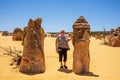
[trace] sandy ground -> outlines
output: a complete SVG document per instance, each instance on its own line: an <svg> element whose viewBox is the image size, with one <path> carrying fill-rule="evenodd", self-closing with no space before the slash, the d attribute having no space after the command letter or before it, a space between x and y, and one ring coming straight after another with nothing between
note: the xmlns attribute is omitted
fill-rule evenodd
<svg viewBox="0 0 120 80"><path fill-rule="evenodd" d="M99 76L100 77L93 76L81 75L77 75L72 72L67 73L65 72L58 71L59 65L58 59L58 55L55 50L55 38L46 37L45 40L45 45L44 49L45 53L46 69L45 73L32 75L28 75L26 74L20 73L18 68L16 69L14 69L14 66L11 66L9 65L11 61L11 57L7 55L2 55L4 54L4 50L1 48L9 47L7 46L16 47L17 50L22 50L23 46L21 45L21 41L12 41L12 36L1 36L1 33L0 35L0 80L120 80L120 47L112 47L105 45L101 44L104 42L101 40L96 40L95 38L91 38L90 47L90 58L91 56L90 65L90 72L92 72L94 74ZM72 70L72 66L73 60L72 55L73 51L73 47L71 41L69 43L71 49L72 50L68 51L68 59L67 63L69 71L70 70Z"/></svg>

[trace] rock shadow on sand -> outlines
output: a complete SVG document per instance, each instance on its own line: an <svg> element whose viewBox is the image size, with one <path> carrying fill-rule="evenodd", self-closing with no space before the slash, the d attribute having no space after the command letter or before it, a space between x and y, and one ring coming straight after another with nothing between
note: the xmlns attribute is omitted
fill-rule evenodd
<svg viewBox="0 0 120 80"><path fill-rule="evenodd" d="M99 77L99 75L95 74L92 72L86 72L88 73L79 74L75 74L81 76L86 76L95 77ZM58 71L63 72L68 74L73 72L72 69L58 69Z"/></svg>
<svg viewBox="0 0 120 80"><path fill-rule="evenodd" d="M95 77L99 77L99 75L95 74L92 72L85 72L87 73L78 74L76 75L85 76Z"/></svg>

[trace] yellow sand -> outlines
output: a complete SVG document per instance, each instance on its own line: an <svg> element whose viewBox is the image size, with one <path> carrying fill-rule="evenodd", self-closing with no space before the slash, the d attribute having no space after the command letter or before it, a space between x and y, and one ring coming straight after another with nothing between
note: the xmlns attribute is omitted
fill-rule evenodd
<svg viewBox="0 0 120 80"><path fill-rule="evenodd" d="M44 48L46 65L46 69L45 73L32 75L28 75L21 73L20 73L18 68L16 69L12 69L16 66L11 66L9 65L11 61L11 57L7 55L3 55L4 51L4 50L1 49L2 46L4 48L9 46L14 47L16 47L17 50L22 50L23 48L22 44L21 46L21 41L12 41L12 36L1 36L1 34L0 32L0 80L120 80L120 47L112 47L105 45L101 44L104 42L101 40L96 40L95 38L91 38L90 47L90 58L91 56L90 65L90 72L93 72L93 74L98 75L99 75L99 77L91 76L87 76L77 75L72 72L68 73L58 71L59 66L58 55L55 50L55 38L46 37L45 40L45 44ZM69 70L72 70L72 66L73 60L72 55L73 51L73 47L71 41L69 43L71 49L72 50L68 51L68 59L67 63Z"/></svg>

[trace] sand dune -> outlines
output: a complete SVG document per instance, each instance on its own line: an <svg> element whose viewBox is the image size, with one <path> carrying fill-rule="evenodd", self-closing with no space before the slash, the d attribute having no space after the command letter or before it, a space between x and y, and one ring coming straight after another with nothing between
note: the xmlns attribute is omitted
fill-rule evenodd
<svg viewBox="0 0 120 80"><path fill-rule="evenodd" d="M104 42L101 40L96 40L95 38L91 38L90 47L90 59L91 57L90 64L90 72L91 72L96 75L99 75L99 77L93 76L81 75L77 75L70 71L71 72L64 72L58 71L59 65L58 59L58 55L55 50L55 38L46 37L45 40L45 48L44 46L45 55L46 69L45 73L32 75L28 75L21 73L20 73L18 68L16 69L12 69L15 67L9 65L11 60L11 57L7 55L3 55L4 51L5 52L2 48L2 47L4 48L9 46L14 47L16 47L17 50L22 50L23 48L22 44L21 46L21 41L12 41L12 37L10 36L0 36L0 71L0 80L120 80L120 47L112 47L105 45L101 44ZM73 47L71 41L69 43L71 49L72 50L68 51L68 59L67 63L69 70L72 70L72 66L73 58L72 59Z"/></svg>

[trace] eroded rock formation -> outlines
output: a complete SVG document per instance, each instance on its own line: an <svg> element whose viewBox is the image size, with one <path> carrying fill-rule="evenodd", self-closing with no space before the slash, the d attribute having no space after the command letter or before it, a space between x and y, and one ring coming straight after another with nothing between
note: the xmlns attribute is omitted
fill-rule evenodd
<svg viewBox="0 0 120 80"><path fill-rule="evenodd" d="M9 36L9 32L7 31L3 31L2 36Z"/></svg>
<svg viewBox="0 0 120 80"><path fill-rule="evenodd" d="M112 29L111 28L109 40L108 44L111 46L116 47L120 47L120 27L116 28L116 30Z"/></svg>
<svg viewBox="0 0 120 80"><path fill-rule="evenodd" d="M89 38L90 26L83 16L79 17L73 25L73 41L72 42L74 47L73 56L73 72L77 74L83 74L89 72L89 65L90 61L89 46L90 41Z"/></svg>
<svg viewBox="0 0 120 80"><path fill-rule="evenodd" d="M44 31L42 27L41 26L42 19L41 18L37 18L34 22L32 19L29 20L28 25L25 29L24 31L25 31L24 37L23 40L23 46L24 46L23 50L23 54L22 59L20 65L20 71L24 73L41 73L45 72L45 65L44 50L43 51L44 43Z"/></svg>
<svg viewBox="0 0 120 80"><path fill-rule="evenodd" d="M20 40L20 42L23 38L23 31L19 28L15 28L13 32L13 37L11 38L15 41Z"/></svg>

